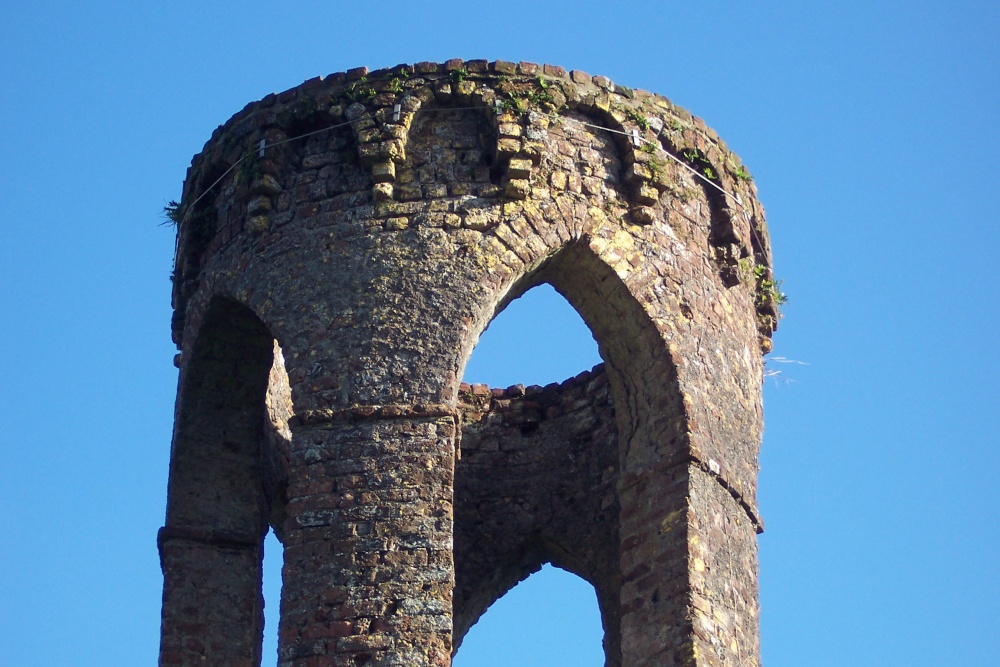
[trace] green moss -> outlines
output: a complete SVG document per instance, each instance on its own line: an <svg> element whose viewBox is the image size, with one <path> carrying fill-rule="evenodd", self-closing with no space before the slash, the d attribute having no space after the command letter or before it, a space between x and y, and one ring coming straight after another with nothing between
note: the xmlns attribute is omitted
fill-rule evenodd
<svg viewBox="0 0 1000 667"><path fill-rule="evenodd" d="M537 108L543 111L555 110L556 106L555 98L550 91L551 84L541 77L531 80L514 81L505 76L501 76L498 81L496 89L505 96L501 101L501 108L508 112L519 114L524 114L533 108Z"/></svg>
<svg viewBox="0 0 1000 667"><path fill-rule="evenodd" d="M776 308L785 305L788 300L787 294L782 291L782 281L774 279L769 268L765 265L761 264L757 264L753 270L753 274L756 281L757 293L756 291L755 304L759 307L764 306L769 302L773 302Z"/></svg>
<svg viewBox="0 0 1000 667"><path fill-rule="evenodd" d="M353 82L346 87L343 94L352 102L361 102L369 100L375 96L376 92L374 88L368 81L367 77L362 77L357 81Z"/></svg>
<svg viewBox="0 0 1000 667"><path fill-rule="evenodd" d="M650 125L647 117L638 110L629 107L626 111L626 116L636 124L640 128L644 131L650 130Z"/></svg>
<svg viewBox="0 0 1000 667"><path fill-rule="evenodd" d="M753 180L750 174L743 165L738 165L732 173L737 180L748 181Z"/></svg>

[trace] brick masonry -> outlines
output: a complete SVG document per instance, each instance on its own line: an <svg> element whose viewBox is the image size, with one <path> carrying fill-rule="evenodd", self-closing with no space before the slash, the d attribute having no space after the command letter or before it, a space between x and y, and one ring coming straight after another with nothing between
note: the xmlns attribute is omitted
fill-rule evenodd
<svg viewBox="0 0 1000 667"><path fill-rule="evenodd" d="M271 527L285 546L278 657L281 666L444 666L485 608L547 561L577 574L598 590L608 667L757 665L759 661L755 490L761 429L761 359L776 325L767 230L754 185L739 160L702 121L657 95L616 85L605 77L529 63L454 60L334 74L253 102L217 130L190 167L180 205L172 322L180 372L165 525L158 538L165 581L160 662L164 665L259 665L263 626L262 539ZM604 364L556 386L497 389L461 383L464 366L486 325L511 300L543 281L551 284L577 309L596 337Z"/></svg>

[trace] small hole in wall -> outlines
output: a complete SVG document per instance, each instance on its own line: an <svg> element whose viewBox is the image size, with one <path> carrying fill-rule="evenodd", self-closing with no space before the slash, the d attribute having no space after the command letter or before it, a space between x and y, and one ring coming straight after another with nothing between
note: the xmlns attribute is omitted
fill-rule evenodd
<svg viewBox="0 0 1000 667"><path fill-rule="evenodd" d="M561 666L584 667L602 667L605 663L602 641L603 635L600 613L594 588L585 580L547 564L538 572L519 584L491 606L479 621L470 629L453 661L453 667L557 667Z"/></svg>
<svg viewBox="0 0 1000 667"><path fill-rule="evenodd" d="M531 422L521 426L520 431L522 435L528 435L536 431L540 428L540 424L536 422Z"/></svg>
<svg viewBox="0 0 1000 667"><path fill-rule="evenodd" d="M263 579L264 614L265 618L261 665L273 665L277 664L278 648L278 629L283 559L283 546L278 540L273 531L269 531L264 543Z"/></svg>

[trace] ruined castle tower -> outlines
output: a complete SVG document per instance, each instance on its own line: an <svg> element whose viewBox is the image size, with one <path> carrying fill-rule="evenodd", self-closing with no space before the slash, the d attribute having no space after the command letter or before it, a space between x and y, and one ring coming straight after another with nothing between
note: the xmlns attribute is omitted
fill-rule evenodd
<svg viewBox="0 0 1000 667"><path fill-rule="evenodd" d="M608 667L758 665L759 649L756 535L761 529L755 497L760 437L762 359L776 320L767 231L754 186L740 161L702 121L657 95L616 85L605 77L536 64L457 60L330 75L250 104L217 130L189 170L180 204L171 213L179 224L173 295L173 331L180 374L166 516L158 541L164 578L160 664L249 666L261 664L263 538L271 527L285 546L278 661L281 666L445 667L466 632L490 604L546 561L580 575L598 591ZM597 339L604 364L556 386L496 389L462 384L463 369L484 328L509 302L539 283L550 283L578 311Z"/></svg>

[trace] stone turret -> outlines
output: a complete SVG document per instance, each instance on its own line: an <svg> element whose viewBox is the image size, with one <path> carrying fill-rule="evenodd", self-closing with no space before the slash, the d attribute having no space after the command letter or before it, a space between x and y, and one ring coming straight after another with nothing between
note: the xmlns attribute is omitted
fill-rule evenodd
<svg viewBox="0 0 1000 667"><path fill-rule="evenodd" d="M768 351L777 316L766 225L753 183L741 162L702 121L657 95L551 65L454 60L334 74L252 103L218 129L190 169L178 208L173 331L180 371L166 520L158 540L165 580L160 662L165 665L256 665L261 662L263 537L272 527L284 546L279 665L447 666L463 635L493 601L547 561L569 570L596 586L609 667L759 664L755 494L761 429L761 353ZM486 326L509 302L539 283L549 283L576 308L597 339L604 364L558 386L498 389L461 383L466 362Z"/></svg>

